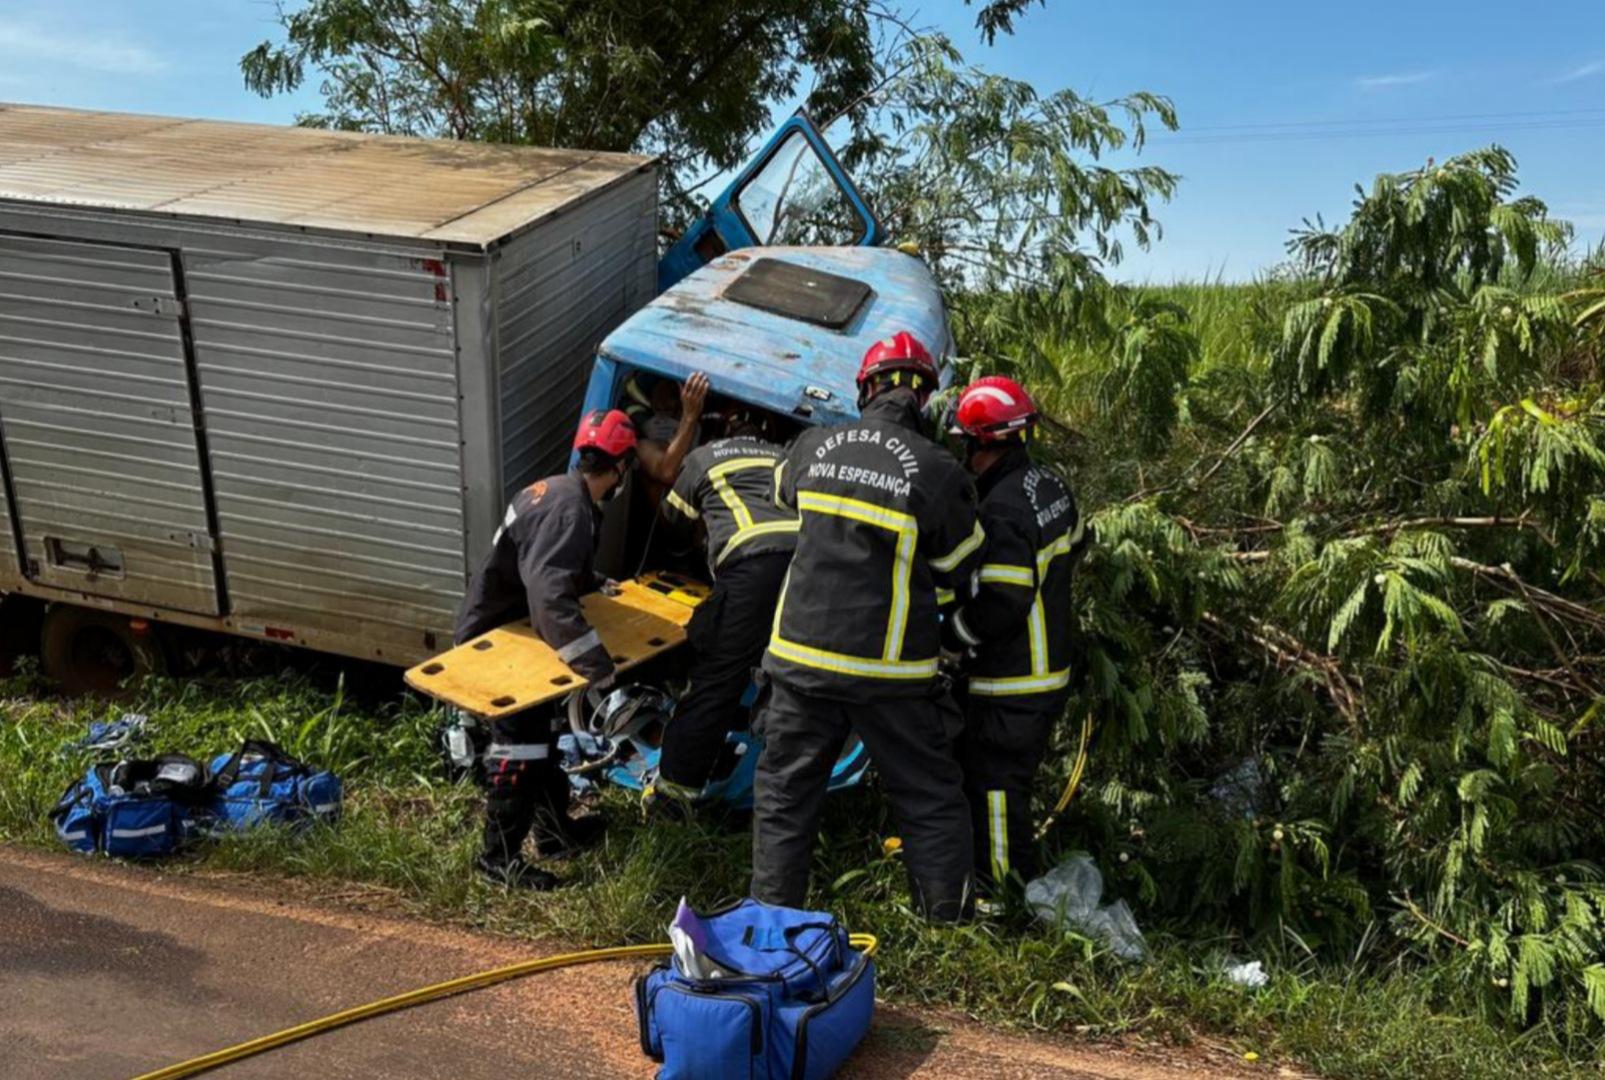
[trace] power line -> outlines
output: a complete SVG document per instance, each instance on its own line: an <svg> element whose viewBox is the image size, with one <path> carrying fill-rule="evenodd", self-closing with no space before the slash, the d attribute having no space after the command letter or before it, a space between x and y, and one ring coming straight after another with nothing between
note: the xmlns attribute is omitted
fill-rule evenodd
<svg viewBox="0 0 1605 1080"><path fill-rule="evenodd" d="M1378 118L1307 120L1195 126L1183 128L1182 134L1332 127L1389 125L1396 124L1416 125L1466 121L1478 122L1498 120L1594 116L1605 116L1605 108L1587 108L1583 109L1490 113L1452 114L1433 116Z"/></svg>
<svg viewBox="0 0 1605 1080"><path fill-rule="evenodd" d="M1313 142L1406 136L1465 134L1511 134L1538 131L1567 130L1605 127L1605 115L1592 119L1537 121L1522 123L1485 123L1424 125L1413 127L1357 127L1339 130L1293 130L1249 132L1238 134L1197 134L1151 135L1147 141L1150 146L1200 145L1239 143Z"/></svg>

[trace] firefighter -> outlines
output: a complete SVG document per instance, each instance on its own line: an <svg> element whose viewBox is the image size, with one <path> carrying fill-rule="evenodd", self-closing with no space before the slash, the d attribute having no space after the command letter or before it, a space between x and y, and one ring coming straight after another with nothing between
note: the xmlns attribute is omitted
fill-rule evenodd
<svg viewBox="0 0 1605 1080"><path fill-rule="evenodd" d="M539 637L595 689L606 689L616 677L613 661L581 609L580 596L607 584L592 569L602 504L615 495L635 461L636 432L624 412L596 410L583 418L573 444L579 460L576 470L536 482L515 496L495 537L491 553L473 579L458 618L454 639L458 645L512 620L528 617ZM522 857L523 842L537 824L537 851L545 856L593 837L598 817L576 822L568 816L569 784L554 753L555 710L544 705L494 722L485 758L487 797L483 852L477 865L485 876L499 883L535 889L552 888L557 878Z"/></svg>
<svg viewBox="0 0 1605 1080"><path fill-rule="evenodd" d="M983 541L972 483L956 461L923 433L923 407L938 382L938 368L923 345L906 331L869 348L858 373L860 420L802 434L778 469L776 498L801 514L797 543L762 666L768 682L756 725L765 745L756 771L752 893L758 900L794 907L805 904L812 845L831 770L850 732L858 734L874 761L901 833L915 906L933 921L956 921L970 914L971 831L954 744L962 721L939 675L940 632L937 593L970 575Z"/></svg>
<svg viewBox="0 0 1605 1080"><path fill-rule="evenodd" d="M694 613L686 632L693 652L688 688L665 731L657 779L648 792L647 804L664 795L687 803L700 793L723 754L727 734L745 726L746 714L741 702L764 651L785 574L795 548L799 523L795 511L779 507L774 500L775 468L786 453L782 447L764 439L761 425L751 411L733 404L726 409L728 435L691 451L664 503L664 514L703 523L713 591Z"/></svg>
<svg viewBox="0 0 1605 1080"><path fill-rule="evenodd" d="M943 623L944 647L965 657L958 695L966 716L959 754L973 818L977 877L995 893L1014 874L1027 881L1037 873L1030 807L1032 781L1046 751L1053 726L1064 713L1071 673L1071 569L1080 552L1084 529L1070 485L1059 473L1033 462L1027 449L1039 415L1027 392L1008 377L992 376L978 379L959 396L952 433L961 438L966 466L976 478L980 520L988 538L974 587Z"/></svg>

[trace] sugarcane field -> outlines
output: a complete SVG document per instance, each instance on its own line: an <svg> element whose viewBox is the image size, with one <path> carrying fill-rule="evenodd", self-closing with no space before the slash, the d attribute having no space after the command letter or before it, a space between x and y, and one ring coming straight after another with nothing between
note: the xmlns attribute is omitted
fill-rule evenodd
<svg viewBox="0 0 1605 1080"><path fill-rule="evenodd" d="M22 1080L177 1080L184 1077L450 1078L1473 1078L1598 1076L1605 1062L1605 169L1605 7L1551 0L1525 18L1487 3L1104 7L1054 0L317 0L0 3L0 1077Z"/></svg>

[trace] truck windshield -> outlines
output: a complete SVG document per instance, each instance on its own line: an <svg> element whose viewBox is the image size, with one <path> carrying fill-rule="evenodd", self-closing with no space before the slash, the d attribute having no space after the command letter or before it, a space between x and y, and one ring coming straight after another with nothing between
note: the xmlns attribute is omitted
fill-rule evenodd
<svg viewBox="0 0 1605 1080"><path fill-rule="evenodd" d="M733 200L735 205L760 245L791 245L814 246L849 245L862 241L868 229L866 223L801 131L794 131L779 144Z"/></svg>

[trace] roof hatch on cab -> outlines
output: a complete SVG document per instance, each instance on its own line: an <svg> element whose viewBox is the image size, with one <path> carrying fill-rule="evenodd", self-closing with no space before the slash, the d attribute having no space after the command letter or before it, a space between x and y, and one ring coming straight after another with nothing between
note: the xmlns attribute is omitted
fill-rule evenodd
<svg viewBox="0 0 1605 1080"><path fill-rule="evenodd" d="M625 379L640 370L682 381L698 370L709 375L714 391L805 423L837 423L856 417L856 372L862 356L875 341L907 329L939 357L952 352L941 293L922 260L886 246L881 225L805 114L793 115L659 262L660 297L619 325L601 344L585 402L586 409L612 407Z"/></svg>
<svg viewBox="0 0 1605 1080"><path fill-rule="evenodd" d="M889 247L758 247L722 255L630 317L602 342L587 398L587 409L610 406L624 374L639 369L681 380L698 371L708 373L715 391L808 423L837 423L856 417L856 374L862 356L873 343L902 329L914 333L939 357L951 352L941 293L922 260Z"/></svg>

